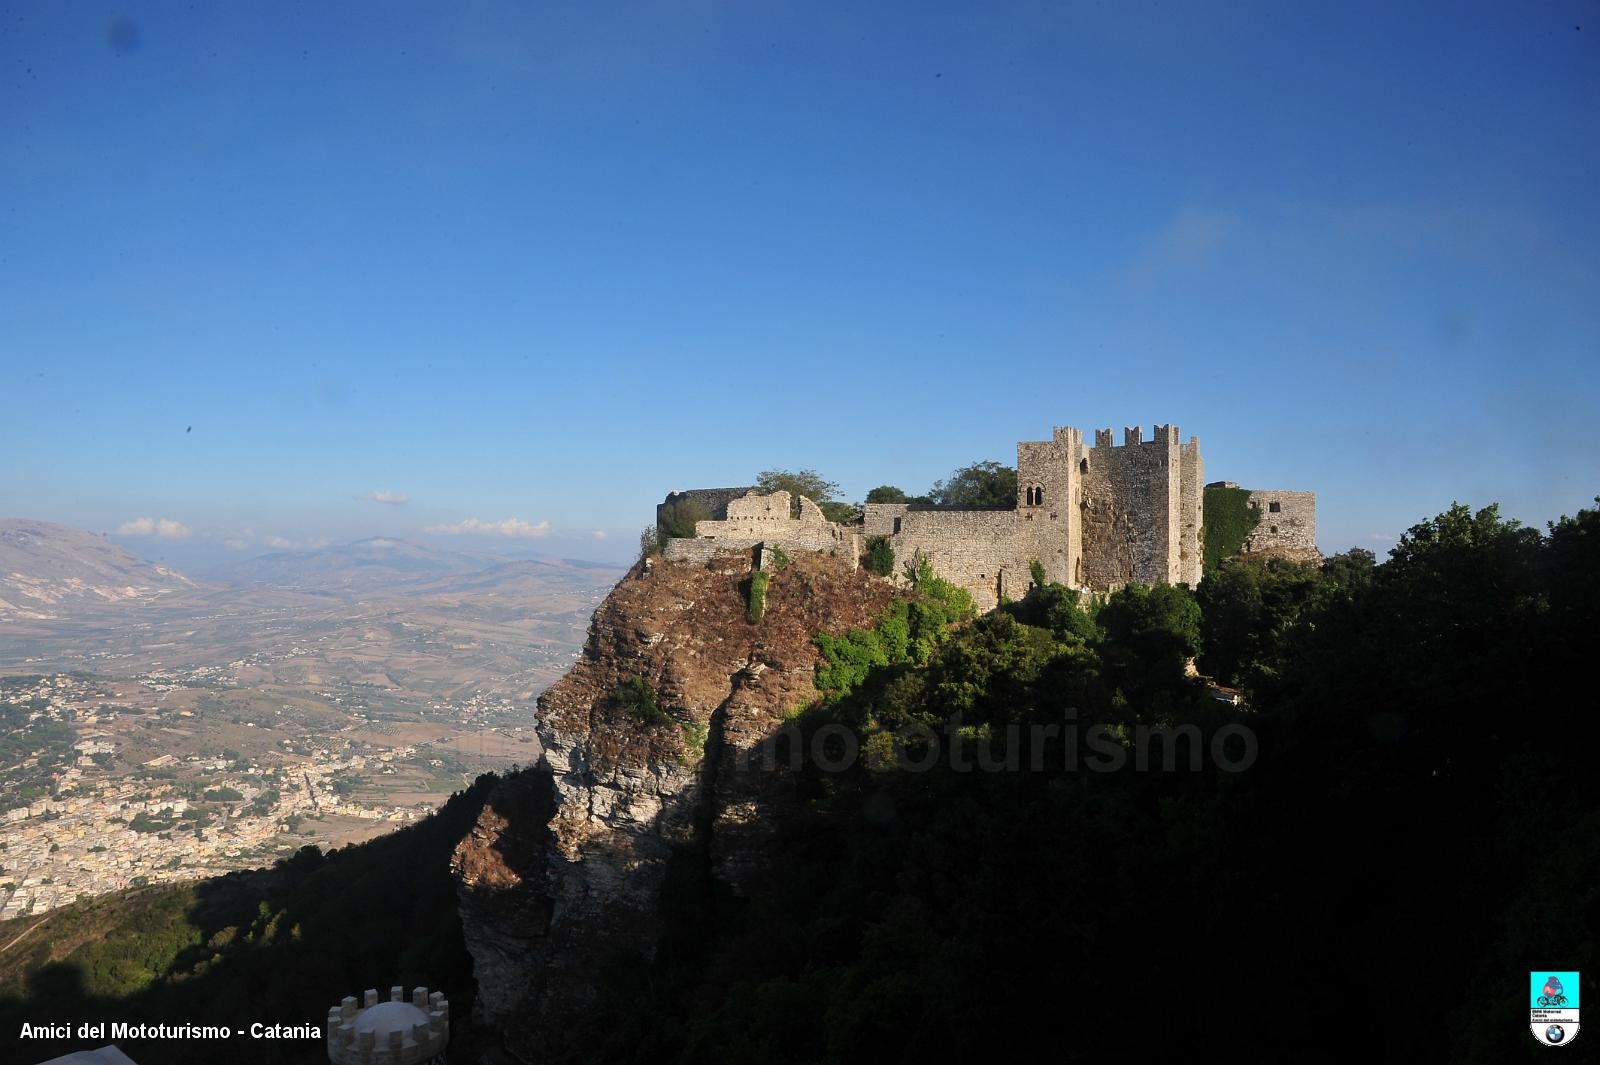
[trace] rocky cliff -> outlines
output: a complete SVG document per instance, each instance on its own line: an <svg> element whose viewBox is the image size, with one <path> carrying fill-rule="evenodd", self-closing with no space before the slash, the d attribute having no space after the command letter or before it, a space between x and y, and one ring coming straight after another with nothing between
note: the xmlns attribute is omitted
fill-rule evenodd
<svg viewBox="0 0 1600 1065"><path fill-rule="evenodd" d="M758 882L763 870L762 849L783 809L796 801L790 773L739 771L739 752L756 749L791 714L816 699L814 634L868 625L892 595L888 585L828 555L804 554L772 573L764 616L755 624L746 619L751 559L740 553L702 564L656 561L631 570L596 612L581 660L538 701L544 761L538 769L511 777L494 793L454 856L466 943L474 958L480 1031L495 1033L493 1053L507 1060L564 1060L580 1050L563 1044L564 1020L595 1000L594 974L602 968L650 960L664 927L656 904L670 866L685 855L695 855L719 889L742 894ZM640 677L655 694L655 707L624 694Z"/></svg>

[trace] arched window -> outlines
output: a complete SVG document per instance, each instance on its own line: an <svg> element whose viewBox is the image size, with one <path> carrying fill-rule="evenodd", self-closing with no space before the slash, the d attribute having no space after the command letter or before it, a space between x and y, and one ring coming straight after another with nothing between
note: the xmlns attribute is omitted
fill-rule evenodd
<svg viewBox="0 0 1600 1065"><path fill-rule="evenodd" d="M1042 506L1044 499L1044 488L1041 486L1035 488L1036 504Z"/></svg>

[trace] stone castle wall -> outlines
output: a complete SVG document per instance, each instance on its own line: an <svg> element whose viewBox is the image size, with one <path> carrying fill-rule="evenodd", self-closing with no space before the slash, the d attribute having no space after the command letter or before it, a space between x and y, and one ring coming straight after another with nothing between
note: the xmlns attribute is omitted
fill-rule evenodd
<svg viewBox="0 0 1600 1065"><path fill-rule="evenodd" d="M1204 461L1200 454L1198 437L1191 437L1188 443L1182 446L1180 455L1181 473L1179 508L1179 582L1196 588L1203 574L1204 517L1203 508Z"/></svg>
<svg viewBox="0 0 1600 1065"><path fill-rule="evenodd" d="M909 507L893 519L889 532L870 535L888 535L896 556L896 581L903 581L903 566L921 552L937 575L968 589L980 609L987 610L997 606L1001 595L1019 599L1029 585L1028 562L1022 560L1016 544L1016 512L1010 509Z"/></svg>
<svg viewBox="0 0 1600 1065"><path fill-rule="evenodd" d="M705 513L708 518L716 520L726 518L729 503L757 490L753 487L696 489L671 492L657 508L657 521L658 528L663 522L662 511L665 507L687 502L699 506Z"/></svg>
<svg viewBox="0 0 1600 1065"><path fill-rule="evenodd" d="M793 498L787 490L764 494L751 489L722 505L723 518L698 521L694 538L668 538L663 555L673 561L704 562L717 555L737 551L751 551L759 544L791 551L814 551L837 554L856 566L862 550L860 534L854 528L829 522L815 503L803 497L799 499L800 517L792 517Z"/></svg>
<svg viewBox="0 0 1600 1065"><path fill-rule="evenodd" d="M1087 466L1081 431L1073 428L1056 427L1050 440L1019 442L1017 450L1018 489L1016 517L1018 555L1027 559L1026 571L1034 560L1042 563L1049 581L1077 587L1084 581L1082 528L1083 512L1082 481Z"/></svg>
<svg viewBox="0 0 1600 1065"><path fill-rule="evenodd" d="M789 493L764 495L754 490L722 489L672 494L667 502L689 499L707 508L713 519L697 523L695 541L668 540L667 558L698 561L722 551L748 550L761 543L792 549L825 551L859 557L868 538L888 537L896 556L895 580L903 580L903 565L921 552L937 574L969 590L980 609L992 608L1003 598L1020 599L1031 585L1031 564L1041 563L1049 581L1093 591L1110 591L1129 583L1183 583L1197 587L1202 575L1204 523L1204 464L1196 437L1183 444L1177 426L1157 424L1148 442L1141 427L1125 428L1122 444L1113 444L1111 430L1096 430L1093 447L1085 447L1080 430L1057 426L1049 440L1019 442L1017 452L1017 498L1013 508L967 508L906 504L867 504L860 526L829 523L815 503L801 498L799 518L791 517ZM1257 492L1263 520L1245 550L1279 547L1315 551L1315 494L1304 492Z"/></svg>
<svg viewBox="0 0 1600 1065"><path fill-rule="evenodd" d="M1252 489L1250 493L1250 504L1259 510L1259 522L1242 549L1246 553L1262 551L1271 548L1283 548L1302 553L1317 551L1316 530L1315 492Z"/></svg>
<svg viewBox="0 0 1600 1065"><path fill-rule="evenodd" d="M1157 426L1155 440L1143 441L1142 427L1125 428L1123 445L1114 447L1109 430L1097 430L1095 446L1087 452L1088 469L1084 475L1083 548L1087 586L1095 590L1115 588L1130 582L1150 584L1179 580L1178 565L1181 462L1176 427Z"/></svg>

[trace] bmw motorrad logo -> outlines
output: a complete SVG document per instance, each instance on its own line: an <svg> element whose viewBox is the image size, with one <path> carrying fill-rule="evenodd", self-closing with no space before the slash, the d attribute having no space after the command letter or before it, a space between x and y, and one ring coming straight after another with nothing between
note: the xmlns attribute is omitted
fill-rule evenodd
<svg viewBox="0 0 1600 1065"><path fill-rule="evenodd" d="M1529 973L1530 1033L1537 1042L1548 1047L1573 1045L1581 1035L1579 1006L1583 989L1580 972L1563 970L1557 971L1543 970Z"/></svg>

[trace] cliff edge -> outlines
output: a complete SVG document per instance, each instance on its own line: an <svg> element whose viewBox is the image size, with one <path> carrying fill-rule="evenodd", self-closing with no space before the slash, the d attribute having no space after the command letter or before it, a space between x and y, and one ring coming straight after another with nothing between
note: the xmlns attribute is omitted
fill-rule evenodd
<svg viewBox="0 0 1600 1065"><path fill-rule="evenodd" d="M746 618L752 559L743 552L697 563L649 560L632 569L596 611L580 661L539 700L539 736L545 752L541 766L504 780L453 855L463 928L478 984L476 1021L499 1045L485 1050L515 1061L560 1061L581 1051L563 1044L564 1019L595 1000L595 974L602 969L651 960L664 928L656 903L672 862L690 854L704 864L716 889L743 895L763 872L762 847L785 808L796 802L793 777L788 772L737 772L738 752L755 749L791 714L815 701L816 635L869 625L893 595L889 586L833 556L806 553L771 571L764 615L755 623Z"/></svg>

